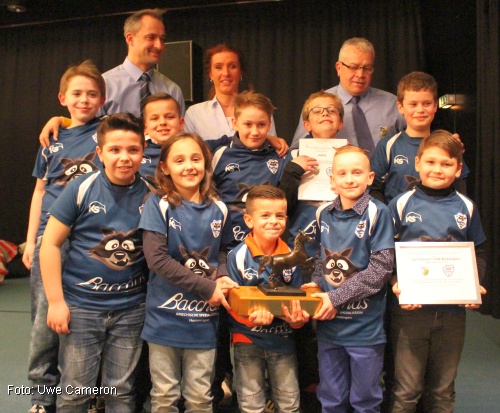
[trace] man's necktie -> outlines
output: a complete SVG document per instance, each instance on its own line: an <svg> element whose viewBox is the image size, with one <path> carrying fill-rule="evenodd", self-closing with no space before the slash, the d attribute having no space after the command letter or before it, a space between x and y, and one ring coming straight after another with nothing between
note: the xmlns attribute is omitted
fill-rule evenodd
<svg viewBox="0 0 500 413"><path fill-rule="evenodd" d="M151 93L149 89L149 84L151 81L151 79L148 73L145 72L141 75L140 80L141 84L140 85L140 114L142 118L143 113L143 109L144 103L147 98L147 97L151 95Z"/></svg>
<svg viewBox="0 0 500 413"><path fill-rule="evenodd" d="M372 136L370 132L366 118L364 113L358 105L360 98L359 96L354 96L351 98L352 108L352 114L354 125L355 130L358 142L358 146L368 151L368 155L370 158L373 153L375 148Z"/></svg>

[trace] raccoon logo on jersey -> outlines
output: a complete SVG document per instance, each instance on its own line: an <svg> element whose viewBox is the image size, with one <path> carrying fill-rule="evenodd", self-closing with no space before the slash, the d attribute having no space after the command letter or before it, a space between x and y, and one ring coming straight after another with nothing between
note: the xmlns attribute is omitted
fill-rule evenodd
<svg viewBox="0 0 500 413"><path fill-rule="evenodd" d="M95 157L95 152L91 152L86 155L82 158L77 158L73 159L67 158L62 158L60 161L63 166L64 166L64 170L55 181L56 184L62 185L66 185L72 180L84 174L94 171L98 169L96 165L92 162Z"/></svg>
<svg viewBox="0 0 500 413"><path fill-rule="evenodd" d="M225 172L232 172L238 170L236 171L240 171L240 167L239 164L235 163L228 163L225 168Z"/></svg>
<svg viewBox="0 0 500 413"><path fill-rule="evenodd" d="M406 215L405 220L405 222L409 222L413 223L417 221L418 219L421 223L422 222L422 218L421 215L415 212L410 212Z"/></svg>
<svg viewBox="0 0 500 413"><path fill-rule="evenodd" d="M90 249L89 252L91 257L98 260L111 269L116 270L121 270L133 264L137 258L142 252L142 246L136 236L137 236L138 230L134 229L126 233L105 228L101 228L104 237L99 244Z"/></svg>
<svg viewBox="0 0 500 413"><path fill-rule="evenodd" d="M353 249L348 247L339 253L331 251L328 249L323 247L323 251L325 254L325 258L322 262L323 272L325 280L331 285L338 288L341 285L347 280L359 272L359 270L349 259Z"/></svg>
<svg viewBox="0 0 500 413"><path fill-rule="evenodd" d="M95 214L99 213L100 209L101 210L105 213L106 213L106 210L105 205L98 201L94 201L89 204L89 208L88 211Z"/></svg>
<svg viewBox="0 0 500 413"><path fill-rule="evenodd" d="M168 226L181 231L181 223L173 218L172 216L169 220Z"/></svg>
<svg viewBox="0 0 500 413"><path fill-rule="evenodd" d="M276 174L278 171L279 165L279 161L274 159L272 159L267 161L267 165L270 171L274 174Z"/></svg>
<svg viewBox="0 0 500 413"><path fill-rule="evenodd" d="M362 238L364 236L366 228L366 220L364 220L359 222L355 230L355 233L358 238Z"/></svg>
<svg viewBox="0 0 500 413"><path fill-rule="evenodd" d="M403 165L401 164L405 163L409 164L409 161L407 157L403 155L396 155L394 159L394 164Z"/></svg>
<svg viewBox="0 0 500 413"><path fill-rule="evenodd" d="M210 225L212 232L213 235L216 239L220 235L222 227L222 221L220 220L214 220Z"/></svg>
<svg viewBox="0 0 500 413"><path fill-rule="evenodd" d="M209 263L208 258L207 258L210 251L210 247L204 248L201 252L195 251L190 251L186 248L180 245L179 249L183 257L180 259L180 263L197 275L206 278L211 279L215 279L216 273L217 268Z"/></svg>
<svg viewBox="0 0 500 413"><path fill-rule="evenodd" d="M467 217L465 214L461 213L456 213L458 214L454 215L456 222L460 230L466 228L467 224Z"/></svg>

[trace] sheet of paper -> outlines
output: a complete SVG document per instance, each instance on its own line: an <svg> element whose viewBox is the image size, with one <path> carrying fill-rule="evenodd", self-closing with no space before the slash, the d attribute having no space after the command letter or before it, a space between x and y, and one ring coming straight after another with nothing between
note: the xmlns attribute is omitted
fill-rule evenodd
<svg viewBox="0 0 500 413"><path fill-rule="evenodd" d="M473 242L396 242L396 253L398 284L401 291L399 298L399 304L481 304L481 299L474 247Z"/></svg>
<svg viewBox="0 0 500 413"><path fill-rule="evenodd" d="M319 164L318 173L315 174L311 173L304 174L301 181L298 192L298 200L323 201L332 201L336 196L331 189L330 179L333 158L336 148L347 145L348 141L345 139L299 139L299 154L309 156L315 158Z"/></svg>

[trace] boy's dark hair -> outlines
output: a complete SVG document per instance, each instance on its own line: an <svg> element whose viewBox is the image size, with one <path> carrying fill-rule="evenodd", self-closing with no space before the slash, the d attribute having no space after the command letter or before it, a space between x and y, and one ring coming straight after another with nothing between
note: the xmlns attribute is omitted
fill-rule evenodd
<svg viewBox="0 0 500 413"><path fill-rule="evenodd" d="M458 164L462 164L463 148L462 143L458 139L454 138L452 134L445 130L436 130L428 136L422 140L419 146L417 155L420 159L425 150L432 147L438 147L442 149L448 153L449 157L457 159Z"/></svg>
<svg viewBox="0 0 500 413"><path fill-rule="evenodd" d="M158 101L166 100L170 100L174 101L178 116L181 117L181 109L179 104L175 98L174 98L169 94L162 92L158 93L156 93L147 97L144 102L143 107L143 115L145 114L147 105L150 103Z"/></svg>
<svg viewBox="0 0 500 413"><path fill-rule="evenodd" d="M241 113L244 108L251 107L256 107L264 112L271 118L275 109L270 99L264 95L253 90L246 90L237 95L234 102L234 116L236 120Z"/></svg>
<svg viewBox="0 0 500 413"><path fill-rule="evenodd" d="M423 72L415 71L406 75L399 81L397 89L397 98L399 103L403 104L404 96L406 91L430 91L433 95L435 101L437 101L437 97L438 89L437 83L433 76Z"/></svg>
<svg viewBox="0 0 500 413"><path fill-rule="evenodd" d="M281 200L286 199L286 195L284 191L279 188L269 185L259 185L254 187L247 193L246 204L246 210L247 214L253 213L254 206L255 200L260 199Z"/></svg>
<svg viewBox="0 0 500 413"><path fill-rule="evenodd" d="M302 111L302 120L309 120L309 113L312 108L311 103L314 99L319 98L330 98L333 102L333 106L339 110L340 115L340 119L343 120L344 114L344 108L341 99L335 94L326 92L322 90L311 94L306 100L303 106Z"/></svg>
<svg viewBox="0 0 500 413"><path fill-rule="evenodd" d="M129 113L120 113L103 117L97 129L97 140L98 146L102 149L106 141L106 134L112 131L119 130L133 132L140 136L142 147L145 143L144 128L142 120Z"/></svg>
<svg viewBox="0 0 500 413"><path fill-rule="evenodd" d="M66 93L69 83L72 78L76 76L83 76L91 79L96 82L101 95L101 97L105 97L106 91L105 81L101 74L97 68L91 60L86 60L78 65L70 66L65 72L61 78L60 83L59 92L63 95Z"/></svg>
<svg viewBox="0 0 500 413"><path fill-rule="evenodd" d="M126 37L127 33L136 34L140 29L141 20L144 16L148 16L157 19L163 23L163 16L166 10L164 9L154 8L156 9L143 9L136 12L131 15L125 20L124 27L124 36Z"/></svg>
<svg viewBox="0 0 500 413"><path fill-rule="evenodd" d="M182 201L182 197L177 191L170 175L166 175L163 171L169 153L173 145L177 142L184 139L191 139L195 141L201 149L205 164L205 174L203 179L200 184L200 196L208 205L216 195L212 183L212 158L211 153L204 141L196 133L189 133L181 132L169 138L162 146L159 161L156 167L155 174L155 179L158 189L155 191L158 196L167 200L171 206L175 207L181 205Z"/></svg>

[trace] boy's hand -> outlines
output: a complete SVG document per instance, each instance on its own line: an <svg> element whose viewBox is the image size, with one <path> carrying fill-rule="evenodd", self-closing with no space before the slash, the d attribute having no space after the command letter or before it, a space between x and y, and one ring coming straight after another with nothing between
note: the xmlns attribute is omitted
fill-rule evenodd
<svg viewBox="0 0 500 413"><path fill-rule="evenodd" d="M306 283L300 286L302 287L299 288L303 289L314 288L318 288L318 285L314 282L308 282L310 283Z"/></svg>
<svg viewBox="0 0 500 413"><path fill-rule="evenodd" d="M280 317L288 323L293 327L297 327L301 326L309 321L310 316L306 311L302 310L299 300L290 300L290 312L287 306L282 305L282 309L285 317Z"/></svg>
<svg viewBox="0 0 500 413"><path fill-rule="evenodd" d="M268 134L267 139L269 143L276 151L279 157L284 157L287 153L289 149L289 147L287 143L284 139L277 137L269 135Z"/></svg>
<svg viewBox="0 0 500 413"><path fill-rule="evenodd" d="M411 311L422 308L422 305L420 304L401 304L400 307L405 310L410 311Z"/></svg>
<svg viewBox="0 0 500 413"><path fill-rule="evenodd" d="M321 298L322 302L321 307L313 317L313 319L320 320L329 320L333 319L336 315L337 311L331 302L329 297L327 293L322 292L320 293L315 293L310 296L313 297Z"/></svg>
<svg viewBox="0 0 500 413"><path fill-rule="evenodd" d="M47 148L50 143L50 135L52 134L54 140L57 141L58 137L59 127L61 127L63 123L61 117L53 117L46 123L41 132L39 136L39 140L42 147Z"/></svg>
<svg viewBox="0 0 500 413"><path fill-rule="evenodd" d="M52 330L58 334L69 334L70 312L68 307L65 301L63 301L53 304L49 304L48 308L47 317L47 324Z"/></svg>
<svg viewBox="0 0 500 413"><path fill-rule="evenodd" d="M306 174L308 172L315 173L320 170L318 168L319 164L316 159L305 155L300 155L293 159L292 162L294 162L301 166L305 171Z"/></svg>
<svg viewBox="0 0 500 413"><path fill-rule="evenodd" d="M223 291L219 283L216 283L216 288L213 294L207 302L213 307L217 307L221 305L222 305L226 308L228 312L232 310L228 303L226 299Z"/></svg>
<svg viewBox="0 0 500 413"><path fill-rule="evenodd" d="M228 276L224 276L217 279L216 282L220 287L222 291L226 297L229 292L229 290L235 288L239 288L239 285L229 277Z"/></svg>
<svg viewBox="0 0 500 413"><path fill-rule="evenodd" d="M400 291L398 283L397 281L393 284L392 289L393 293L395 294L398 299L399 299L399 294L400 296L401 290Z"/></svg>
<svg viewBox="0 0 500 413"><path fill-rule="evenodd" d="M29 243L27 242L25 246L24 252L22 257L22 261L28 270L32 269L31 268L33 257L35 247L35 243Z"/></svg>
<svg viewBox="0 0 500 413"><path fill-rule="evenodd" d="M266 310L256 310L249 315L249 321L253 324L257 326L260 326L267 325L271 324L274 318L273 314Z"/></svg>
<svg viewBox="0 0 500 413"><path fill-rule="evenodd" d="M465 307L467 309L478 309L480 308L480 304L466 304ZM480 285L480 293L481 295L485 295L487 292L487 291L484 287Z"/></svg>

